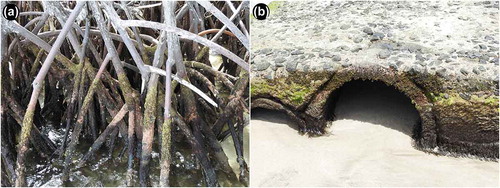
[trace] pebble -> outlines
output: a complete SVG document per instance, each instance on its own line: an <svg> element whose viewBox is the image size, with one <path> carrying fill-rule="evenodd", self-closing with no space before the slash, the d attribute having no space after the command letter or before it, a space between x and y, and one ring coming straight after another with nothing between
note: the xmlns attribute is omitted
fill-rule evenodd
<svg viewBox="0 0 500 188"><path fill-rule="evenodd" d="M363 38L359 37L356 37L352 40L356 43L359 43L363 41Z"/></svg>
<svg viewBox="0 0 500 188"><path fill-rule="evenodd" d="M377 32L373 33L372 38L369 40L373 42L376 41L381 40L386 36L382 33Z"/></svg>
<svg viewBox="0 0 500 188"><path fill-rule="evenodd" d="M278 67L282 67L284 62L286 61L285 58L281 57L279 57L275 59L275 65Z"/></svg>
<svg viewBox="0 0 500 188"><path fill-rule="evenodd" d="M304 65L303 68L302 68L305 73L307 73L309 71L310 67L310 65Z"/></svg>
<svg viewBox="0 0 500 188"><path fill-rule="evenodd" d="M299 49L293 51L292 50L291 55L298 55L303 54L305 53L301 50L297 50Z"/></svg>
<svg viewBox="0 0 500 188"><path fill-rule="evenodd" d="M437 70L436 73L438 76L445 78L446 76L446 72L448 71L444 68L441 68Z"/></svg>
<svg viewBox="0 0 500 188"><path fill-rule="evenodd" d="M423 71L423 67L419 65L413 65L413 67L412 65L408 71L409 74L411 75L415 75L421 73Z"/></svg>
<svg viewBox="0 0 500 188"><path fill-rule="evenodd" d="M468 57L472 59L480 57L480 53L476 51L469 51L464 53L468 56L466 57Z"/></svg>
<svg viewBox="0 0 500 188"><path fill-rule="evenodd" d="M391 54L392 53L388 50L383 50L378 53L378 57L381 59L385 59L389 57Z"/></svg>
<svg viewBox="0 0 500 188"><path fill-rule="evenodd" d="M348 61L344 61L343 63L342 61L342 67L345 67L343 68L348 67L352 65L352 63Z"/></svg>
<svg viewBox="0 0 500 188"><path fill-rule="evenodd" d="M429 65L430 66L437 66L443 63L441 62L443 61L436 60L434 60L430 62Z"/></svg>
<svg viewBox="0 0 500 188"><path fill-rule="evenodd" d="M395 63L391 62L389 65L389 67L395 70L399 69L398 68L398 65Z"/></svg>
<svg viewBox="0 0 500 188"><path fill-rule="evenodd" d="M264 76L265 78L269 80L273 79L273 74L272 73L274 72L270 72Z"/></svg>
<svg viewBox="0 0 500 188"><path fill-rule="evenodd" d="M344 25L340 26L340 29L345 30L349 29L351 26L347 24L342 24Z"/></svg>
<svg viewBox="0 0 500 188"><path fill-rule="evenodd" d="M341 61L341 57L338 55L333 55L332 60L334 61L338 61L336 62Z"/></svg>
<svg viewBox="0 0 500 188"><path fill-rule="evenodd" d="M373 35L374 34L371 28L367 27L366 26L363 30L363 32L369 35Z"/></svg>
<svg viewBox="0 0 500 188"><path fill-rule="evenodd" d="M391 50L391 52L394 48L392 44L388 43L382 43L381 45L380 43L380 48L383 49Z"/></svg>
<svg viewBox="0 0 500 188"><path fill-rule="evenodd" d="M482 59L486 61L488 61L490 57L489 56L488 54L484 54L480 56L480 59Z"/></svg>
<svg viewBox="0 0 500 188"><path fill-rule="evenodd" d="M473 72L478 75L487 70L482 66L481 65L477 67L475 67L473 68Z"/></svg>
<svg viewBox="0 0 500 188"><path fill-rule="evenodd" d="M464 99L466 100L470 100L471 98L470 94L461 92L460 94L459 92L459 96Z"/></svg>
<svg viewBox="0 0 500 188"><path fill-rule="evenodd" d="M414 53L418 51L421 51L422 47L418 45L414 44L404 44L403 46L402 44L401 50L406 50L410 52L410 53Z"/></svg>
<svg viewBox="0 0 500 188"><path fill-rule="evenodd" d="M330 62L331 63L327 62L323 62L323 69L327 71L335 71L333 66L334 64Z"/></svg>
<svg viewBox="0 0 500 188"><path fill-rule="evenodd" d="M286 63L286 70L289 72L294 72L296 70L298 63L297 61L290 61Z"/></svg>
<svg viewBox="0 0 500 188"><path fill-rule="evenodd" d="M337 47L337 51L338 50L348 51L350 48L349 47L345 45L340 45L342 46Z"/></svg>
<svg viewBox="0 0 500 188"><path fill-rule="evenodd" d="M491 40L491 41L495 40L491 35L487 35L483 38L486 40Z"/></svg>
<svg viewBox="0 0 500 188"><path fill-rule="evenodd" d="M272 54L272 49L268 48L265 48L261 50L260 53L266 55L266 56Z"/></svg>
<svg viewBox="0 0 500 188"><path fill-rule="evenodd" d="M400 60L396 61L396 65L400 66L405 63L402 61L398 61Z"/></svg>
<svg viewBox="0 0 500 188"><path fill-rule="evenodd" d="M500 58L497 57L493 58L492 63L496 64L494 65L499 65L499 59Z"/></svg>
<svg viewBox="0 0 500 188"><path fill-rule="evenodd" d="M270 63L266 61L258 61L260 62L256 62L253 66L256 71L262 71L267 69L270 65Z"/></svg>
<svg viewBox="0 0 500 188"><path fill-rule="evenodd" d="M423 61L428 60L424 57L423 57L421 53L417 53L415 56L416 60Z"/></svg>
<svg viewBox="0 0 500 188"><path fill-rule="evenodd" d="M468 75L469 73L469 72L466 68L462 67L460 70L461 73L465 75Z"/></svg>
<svg viewBox="0 0 500 188"><path fill-rule="evenodd" d="M354 47L351 51L352 52L358 52L363 49L361 48L363 47L358 46Z"/></svg>
<svg viewBox="0 0 500 188"><path fill-rule="evenodd" d="M445 54L441 54L443 53L439 54L437 59L439 60L443 60L449 58L449 56Z"/></svg>
<svg viewBox="0 0 500 188"><path fill-rule="evenodd" d="M499 48L495 46L489 46L489 50L492 52L498 52L499 50ZM498 44L497 42L496 44Z"/></svg>
<svg viewBox="0 0 500 188"><path fill-rule="evenodd" d="M329 58L333 57L333 54L328 51L324 51L326 52L320 52L319 55L321 58L325 57Z"/></svg>
<svg viewBox="0 0 500 188"><path fill-rule="evenodd" d="M487 46L483 44L480 44L479 47L480 49L485 50L487 49Z"/></svg>
<svg viewBox="0 0 500 188"><path fill-rule="evenodd" d="M426 66L427 65L426 62L422 61L417 61L417 65L418 64L422 66Z"/></svg>
<svg viewBox="0 0 500 188"><path fill-rule="evenodd" d="M330 41L330 42L338 40L338 35L335 34L331 36Z"/></svg>

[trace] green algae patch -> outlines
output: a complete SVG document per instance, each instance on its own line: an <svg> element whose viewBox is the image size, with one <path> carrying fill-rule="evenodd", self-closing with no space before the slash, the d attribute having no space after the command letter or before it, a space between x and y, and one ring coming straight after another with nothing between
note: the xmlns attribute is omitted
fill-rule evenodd
<svg viewBox="0 0 500 188"><path fill-rule="evenodd" d="M308 86L295 83L289 83L284 79L279 79L275 80L269 80L265 81L261 80L253 82L251 86L251 91L252 97L257 96L271 96L280 99L281 101L291 103L295 105L299 105L303 103L305 99L308 95L312 94L312 89Z"/></svg>
<svg viewBox="0 0 500 188"><path fill-rule="evenodd" d="M499 100L498 96L479 97L476 95L472 95L474 96L471 96L472 101L478 101L483 103L487 105L494 106L496 106L496 108L499 104Z"/></svg>
<svg viewBox="0 0 500 188"><path fill-rule="evenodd" d="M435 104L439 105L443 105L447 106L457 104L472 104L470 103L481 104L497 108L499 104L499 100L498 96L493 95L487 96L488 95L481 96L475 95L471 95L469 100L467 100L461 97L460 94L453 92L455 93L442 93L436 94L430 93L427 95L431 101Z"/></svg>
<svg viewBox="0 0 500 188"><path fill-rule="evenodd" d="M434 104L442 105L446 105L446 106L455 104L456 103L463 103L465 104L469 102L465 100L460 97L458 93L450 93L452 94L444 93L438 93L436 94L432 93L428 93L427 96Z"/></svg>
<svg viewBox="0 0 500 188"><path fill-rule="evenodd" d="M295 107L302 105L311 98L314 93L318 90L321 85L327 81L331 77L327 74L317 73L312 74L300 73L297 72L289 75L288 77L284 77L276 78L272 80L264 79L253 79L251 83L251 93L252 97L271 97L276 98L283 102L283 103L291 105Z"/></svg>
<svg viewBox="0 0 500 188"><path fill-rule="evenodd" d="M284 1L273 1L269 3L268 6L271 12L276 10L284 4Z"/></svg>

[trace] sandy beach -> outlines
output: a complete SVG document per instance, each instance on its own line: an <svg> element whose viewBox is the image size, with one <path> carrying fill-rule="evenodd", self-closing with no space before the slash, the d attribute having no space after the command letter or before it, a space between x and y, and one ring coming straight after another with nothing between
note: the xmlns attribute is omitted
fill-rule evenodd
<svg viewBox="0 0 500 188"><path fill-rule="evenodd" d="M381 89L378 85L363 87L354 84L345 87L336 108L335 113L337 120L331 123L329 129L330 135L311 138L299 135L295 125L282 113L265 110L253 110L251 124L251 186L454 186L499 186L499 162L483 161L477 159L437 156L417 150L411 146L411 133L412 127L418 119L418 115L407 98L389 89Z"/></svg>

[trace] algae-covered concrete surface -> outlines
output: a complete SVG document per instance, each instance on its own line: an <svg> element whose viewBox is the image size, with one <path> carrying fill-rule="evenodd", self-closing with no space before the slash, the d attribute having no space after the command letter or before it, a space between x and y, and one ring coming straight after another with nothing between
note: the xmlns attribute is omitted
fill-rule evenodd
<svg viewBox="0 0 500 188"><path fill-rule="evenodd" d="M411 99L421 118L420 130L415 137L417 148L431 152L469 155L498 160L498 132L499 126L498 87L499 1L471 2L370 2L326 1L322 2L296 1L285 2L271 12L270 17L263 21L252 19L252 79L251 84L252 108L267 108L284 111L298 123L300 131L313 134L323 134L329 118L325 114L334 97L334 91L349 81L359 79L382 81L395 87Z"/></svg>

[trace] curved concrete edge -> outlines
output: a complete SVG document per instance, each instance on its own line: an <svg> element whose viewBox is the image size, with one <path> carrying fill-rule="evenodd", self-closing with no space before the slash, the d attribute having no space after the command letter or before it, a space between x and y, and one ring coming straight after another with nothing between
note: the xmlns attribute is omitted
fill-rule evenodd
<svg viewBox="0 0 500 188"><path fill-rule="evenodd" d="M292 72L286 77L277 78L270 80L259 78L254 78L251 83L252 104L251 108L262 108L283 111L299 124L299 132L311 135L320 135L324 134L327 123L332 120L327 118L326 111L332 103L328 102L335 90L339 88L345 83L354 80L364 80L381 81L396 88L410 99L421 116L421 126L415 128L413 138L415 147L423 151L444 155L472 156L490 160L497 160L499 156L498 147L499 113L497 93L490 93L479 96L475 94L485 91L474 91L466 92L466 96L459 94L453 89L444 89L442 82L437 76L421 74L412 74L396 71L390 68L373 66L351 66L340 69L336 72ZM494 83L498 86L498 82Z"/></svg>

